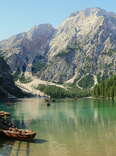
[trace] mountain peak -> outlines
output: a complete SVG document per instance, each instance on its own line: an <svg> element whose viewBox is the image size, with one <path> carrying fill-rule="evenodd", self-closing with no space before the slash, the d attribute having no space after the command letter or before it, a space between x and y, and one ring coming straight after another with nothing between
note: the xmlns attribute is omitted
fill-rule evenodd
<svg viewBox="0 0 116 156"><path fill-rule="evenodd" d="M107 12L103 9L97 7L95 8L88 8L83 11L85 14L86 15L88 16L92 14L99 14L99 13L103 14Z"/></svg>
<svg viewBox="0 0 116 156"><path fill-rule="evenodd" d="M0 46L4 51L4 55L13 73L19 71L26 74L31 73L39 77L40 79L45 80L59 82L69 81L72 82L72 80L79 79L85 75L89 73L102 78L110 75L115 73L114 68L115 70L116 40L116 14L114 13L108 12L103 9L97 8L87 8L87 9L77 12L70 17L68 17L56 30L49 24L42 24L34 27L29 31L18 35L5 41L0 42Z"/></svg>
<svg viewBox="0 0 116 156"><path fill-rule="evenodd" d="M41 24L36 26L35 26L31 28L31 30L27 32L27 33L28 38L31 38L37 36L37 37L41 35L49 34L53 34L51 33L55 31L55 27L54 29L53 26L50 24Z"/></svg>
<svg viewBox="0 0 116 156"><path fill-rule="evenodd" d="M30 31L36 31L40 29L45 29L43 30L47 29L51 29L52 28L53 30L53 26L50 24L39 24L41 25L36 25L33 27L32 27Z"/></svg>
<svg viewBox="0 0 116 156"><path fill-rule="evenodd" d="M72 13L70 16L71 17L79 15L83 15L82 14L85 16L90 16L94 14L96 14L98 16L108 16L106 15L112 16L116 16L116 14L112 12L109 12L104 9L98 8L100 7L97 7L93 8L87 8L83 10Z"/></svg>

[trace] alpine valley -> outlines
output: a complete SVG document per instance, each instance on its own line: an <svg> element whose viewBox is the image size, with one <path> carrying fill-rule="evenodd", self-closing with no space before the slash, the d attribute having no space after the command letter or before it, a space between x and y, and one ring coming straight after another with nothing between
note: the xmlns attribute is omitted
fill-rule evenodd
<svg viewBox="0 0 116 156"><path fill-rule="evenodd" d="M16 81L21 84L21 80L30 83L34 84L34 81L42 84L47 82L47 84L55 84L63 87L62 84L76 84L80 88L91 88L100 81L105 79L115 74L116 74L116 13L108 12L102 9L98 8L89 8L87 9L73 13L60 25L56 28L49 24L42 24L38 26L33 27L30 31L18 34L6 40L0 41L0 47L2 55L9 66L11 73Z"/></svg>

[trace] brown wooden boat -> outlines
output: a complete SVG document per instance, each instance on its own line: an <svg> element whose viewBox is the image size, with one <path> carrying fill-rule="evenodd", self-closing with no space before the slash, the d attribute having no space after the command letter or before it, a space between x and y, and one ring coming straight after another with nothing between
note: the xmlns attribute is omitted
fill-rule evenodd
<svg viewBox="0 0 116 156"><path fill-rule="evenodd" d="M36 134L37 133L31 130L26 130L14 128L10 128L7 130L3 130L3 132L7 137L12 138L18 140L23 140L21 141L26 140L24 141L32 140L35 136Z"/></svg>
<svg viewBox="0 0 116 156"><path fill-rule="evenodd" d="M10 116L10 113L2 111L0 111L0 117L6 116Z"/></svg>

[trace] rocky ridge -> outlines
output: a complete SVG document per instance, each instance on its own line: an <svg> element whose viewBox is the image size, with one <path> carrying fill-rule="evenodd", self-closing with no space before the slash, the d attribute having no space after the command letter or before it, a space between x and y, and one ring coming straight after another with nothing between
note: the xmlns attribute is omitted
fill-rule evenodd
<svg viewBox="0 0 116 156"><path fill-rule="evenodd" d="M0 42L0 48L4 51L4 55L7 62L8 63L13 74L16 73L20 73L27 74L31 76L33 75L38 77L39 79L59 83L69 83L78 82L83 76L88 74L99 81L100 80L110 76L116 73L116 13L108 12L102 9L98 8L90 8L74 13L65 20L59 27L55 29L50 24L40 25L33 28L28 32L22 33L12 37L10 39L6 40Z"/></svg>

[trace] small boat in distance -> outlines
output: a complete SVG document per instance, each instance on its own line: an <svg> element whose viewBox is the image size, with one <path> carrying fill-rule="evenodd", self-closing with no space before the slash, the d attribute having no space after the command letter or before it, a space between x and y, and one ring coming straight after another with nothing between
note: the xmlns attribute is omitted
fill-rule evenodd
<svg viewBox="0 0 116 156"><path fill-rule="evenodd" d="M8 137L13 139L25 141L29 141L33 139L36 135L36 132L35 132L31 130L26 130L14 128L10 128L7 130L3 130L3 133Z"/></svg>

